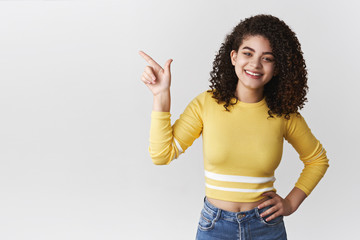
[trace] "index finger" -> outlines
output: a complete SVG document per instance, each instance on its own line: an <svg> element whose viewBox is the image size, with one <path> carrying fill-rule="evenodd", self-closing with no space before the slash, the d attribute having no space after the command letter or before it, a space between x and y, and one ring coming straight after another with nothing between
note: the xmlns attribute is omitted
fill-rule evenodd
<svg viewBox="0 0 360 240"><path fill-rule="evenodd" d="M142 51L139 51L139 53L152 67L157 68L161 68L161 66L148 55Z"/></svg>

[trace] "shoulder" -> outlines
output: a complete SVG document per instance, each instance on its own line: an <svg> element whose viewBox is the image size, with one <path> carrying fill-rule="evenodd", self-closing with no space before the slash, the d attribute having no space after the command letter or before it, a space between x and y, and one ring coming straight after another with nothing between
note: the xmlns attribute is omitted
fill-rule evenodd
<svg viewBox="0 0 360 240"><path fill-rule="evenodd" d="M214 101L213 97L212 99L213 93L212 94L211 90L207 90L205 91L204 91L197 95L193 100L194 101L202 104L203 105L207 103L213 99Z"/></svg>
<svg viewBox="0 0 360 240"><path fill-rule="evenodd" d="M299 133L304 133L309 131L310 130L303 116L299 113L292 113L291 112L289 120L284 118L286 130L286 135L291 135L297 133L300 135L302 135Z"/></svg>
<svg viewBox="0 0 360 240"><path fill-rule="evenodd" d="M207 90L200 93L195 97L191 100L187 107L185 111L188 112L188 111L201 113L202 114L204 110L204 109L208 109L211 105L212 100L214 100L212 97L212 92L208 92L208 90Z"/></svg>
<svg viewBox="0 0 360 240"><path fill-rule="evenodd" d="M286 118L284 114L281 118L283 118L286 123L290 125L305 121L302 115L300 115L302 114L298 112L296 113L290 113L288 118Z"/></svg>

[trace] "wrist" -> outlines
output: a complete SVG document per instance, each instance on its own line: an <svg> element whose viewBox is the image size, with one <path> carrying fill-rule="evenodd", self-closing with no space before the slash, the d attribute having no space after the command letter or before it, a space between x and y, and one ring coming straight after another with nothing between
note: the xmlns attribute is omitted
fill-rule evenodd
<svg viewBox="0 0 360 240"><path fill-rule="evenodd" d="M159 94L154 95L153 102L153 111L166 112L170 112L170 108L171 100L170 91L169 89L164 91L157 93Z"/></svg>
<svg viewBox="0 0 360 240"><path fill-rule="evenodd" d="M167 89L160 91L152 96L154 96L154 99L155 97L158 98L162 98L166 97L170 95L170 89Z"/></svg>
<svg viewBox="0 0 360 240"><path fill-rule="evenodd" d="M287 205L290 212L288 213L290 214L294 213L298 208L300 206L298 205L292 201L288 198L287 197L284 199L287 203Z"/></svg>
<svg viewBox="0 0 360 240"><path fill-rule="evenodd" d="M307 196L301 189L294 187L292 191L287 195L285 199L288 203L289 206L292 213L296 211Z"/></svg>

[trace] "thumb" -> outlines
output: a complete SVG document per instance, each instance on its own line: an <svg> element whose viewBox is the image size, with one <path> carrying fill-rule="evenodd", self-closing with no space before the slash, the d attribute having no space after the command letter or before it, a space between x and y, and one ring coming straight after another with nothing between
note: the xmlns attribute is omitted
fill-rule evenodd
<svg viewBox="0 0 360 240"><path fill-rule="evenodd" d="M164 69L164 73L168 75L170 75L170 66L173 60L171 59L169 59L165 64Z"/></svg>

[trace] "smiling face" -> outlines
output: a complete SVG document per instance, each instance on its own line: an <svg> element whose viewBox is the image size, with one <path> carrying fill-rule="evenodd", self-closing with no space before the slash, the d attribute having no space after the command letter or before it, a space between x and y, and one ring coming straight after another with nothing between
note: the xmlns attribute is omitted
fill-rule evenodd
<svg viewBox="0 0 360 240"><path fill-rule="evenodd" d="M233 50L230 54L232 63L235 68L235 71L238 78L239 79L237 88L241 91L246 90L255 91L262 94L264 89L264 85L270 81L274 75L275 67L275 61L270 44L268 40L262 36L247 36L243 41L238 50L238 51Z"/></svg>

